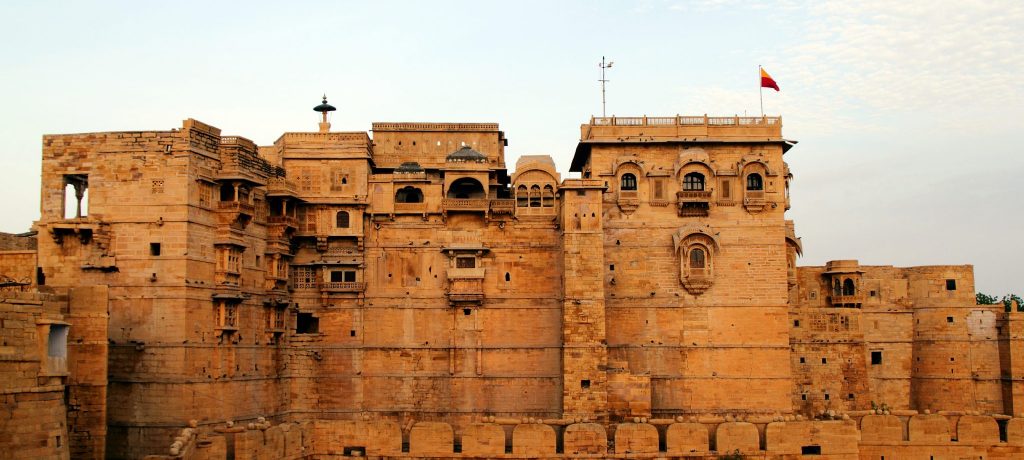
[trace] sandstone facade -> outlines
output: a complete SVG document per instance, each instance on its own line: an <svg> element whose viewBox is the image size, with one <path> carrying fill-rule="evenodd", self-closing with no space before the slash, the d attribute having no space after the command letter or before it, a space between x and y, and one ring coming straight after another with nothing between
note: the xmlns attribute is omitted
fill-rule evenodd
<svg viewBox="0 0 1024 460"><path fill-rule="evenodd" d="M731 454L771 458L818 455L834 459L974 455L1002 458L1024 455L1024 411L1022 318L999 308L975 305L971 266L897 268L834 260L824 267L796 267L802 244L786 214L792 175L782 156L796 143L782 138L781 118L705 117L596 118L584 125L570 170L581 177L564 180L548 156L523 156L510 173L504 161L505 133L490 123L374 123L371 132L330 132L326 118L319 132L285 133L271 146L261 146L190 118L175 130L44 136L38 248L0 252L0 268L27 281L8 288L66 291L91 307L63 312L80 359L58 381L3 385L53 395L43 450L36 456L88 458L329 458L356 455L400 457L714 457ZM60 450L50 441L61 430L69 445ZM7 436L0 445L18 446L21 438Z"/></svg>

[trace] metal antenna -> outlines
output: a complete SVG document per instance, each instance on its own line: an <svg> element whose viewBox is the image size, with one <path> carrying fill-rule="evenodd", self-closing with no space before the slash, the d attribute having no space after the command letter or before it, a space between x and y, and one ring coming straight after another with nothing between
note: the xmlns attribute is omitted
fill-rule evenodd
<svg viewBox="0 0 1024 460"><path fill-rule="evenodd" d="M602 117L606 117L606 105L605 86L608 81L605 77L606 68L607 69L612 67L614 63L613 61L605 62L605 58L606 57L602 56L602 60L599 66L601 69L601 78L599 81L601 82L602 102Z"/></svg>

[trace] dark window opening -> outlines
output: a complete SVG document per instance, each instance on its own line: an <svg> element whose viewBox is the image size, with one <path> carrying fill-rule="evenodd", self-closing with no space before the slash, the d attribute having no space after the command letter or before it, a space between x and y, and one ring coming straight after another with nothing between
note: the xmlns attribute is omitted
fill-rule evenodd
<svg viewBox="0 0 1024 460"><path fill-rule="evenodd" d="M354 337L356 336L356 332L353 328L353 330L350 330L350 337Z"/></svg>
<svg viewBox="0 0 1024 460"><path fill-rule="evenodd" d="M591 381L588 379L583 379L585 380L581 380L580 383L582 389L589 389L591 385Z"/></svg>
<svg viewBox="0 0 1024 460"><path fill-rule="evenodd" d="M464 308L463 311L464 315L467 316L471 315L472 311L472 309L468 308Z"/></svg>
<svg viewBox="0 0 1024 460"><path fill-rule="evenodd" d="M827 393L825 393L824 396L824 400L830 400L830 395Z"/></svg>
<svg viewBox="0 0 1024 460"><path fill-rule="evenodd" d="M699 173L694 172L685 175L684 180L683 187L684 191L705 191L705 176Z"/></svg>
<svg viewBox="0 0 1024 460"><path fill-rule="evenodd" d="M150 243L150 252L151 256L160 256L161 254L161 243Z"/></svg>
<svg viewBox="0 0 1024 460"><path fill-rule="evenodd" d="M456 260L456 268L475 268L475 263L476 259L473 257L457 257Z"/></svg>
<svg viewBox="0 0 1024 460"><path fill-rule="evenodd" d="M689 264L690 268L697 269L701 269L705 268L705 254L703 249L695 248L691 250L689 256Z"/></svg>
<svg viewBox="0 0 1024 460"><path fill-rule="evenodd" d="M852 400L855 399L855 395L853 393L849 393L848 395L848 399Z"/></svg>
<svg viewBox="0 0 1024 460"><path fill-rule="evenodd" d="M747 176L746 189L750 191L763 191L763 180L760 174L752 173Z"/></svg>
<svg viewBox="0 0 1024 460"><path fill-rule="evenodd" d="M872 351L871 354L871 364L874 365L878 365L882 364L882 352L880 351Z"/></svg>
<svg viewBox="0 0 1024 460"><path fill-rule="evenodd" d="M805 401L807 400L807 396L806 394L802 394L801 396L801 400Z"/></svg>
<svg viewBox="0 0 1024 460"><path fill-rule="evenodd" d="M799 360L800 363L805 363L806 361L805 357L800 357Z"/></svg>
<svg viewBox="0 0 1024 460"><path fill-rule="evenodd" d="M610 264L609 266L609 270L612 271L616 270L615 269L615 265L614 264Z"/></svg>
<svg viewBox="0 0 1024 460"><path fill-rule="evenodd" d="M793 326L796 327L800 327L800 320L794 320L793 322Z"/></svg>
<svg viewBox="0 0 1024 460"><path fill-rule="evenodd" d="M956 280L954 279L947 279L946 282L946 290L947 290L951 291L956 290Z"/></svg>
<svg viewBox="0 0 1024 460"><path fill-rule="evenodd" d="M350 224L349 217L349 213L346 211L338 211L336 215L336 228L348 228Z"/></svg>
<svg viewBox="0 0 1024 460"><path fill-rule="evenodd" d="M953 323L954 321L953 317L951 316L946 317L947 323Z"/></svg>
<svg viewBox="0 0 1024 460"><path fill-rule="evenodd" d="M407 186L400 189L396 192L395 199L395 203L423 203L423 192L419 189L411 186Z"/></svg>
<svg viewBox="0 0 1024 460"><path fill-rule="evenodd" d="M627 173L622 175L621 180L621 185L620 190L627 191L633 191L637 190L637 180L635 175L631 173Z"/></svg>
<svg viewBox="0 0 1024 460"><path fill-rule="evenodd" d="M506 282L510 282L511 281L511 277L509 272L506 272L505 275L505 280Z"/></svg>
<svg viewBox="0 0 1024 460"><path fill-rule="evenodd" d="M869 293L869 294L871 297L875 297L877 294L878 293L874 290L871 290Z"/></svg>
<svg viewBox="0 0 1024 460"><path fill-rule="evenodd" d="M481 199L486 197L486 191L478 180L471 178L461 178L454 181L450 186L447 192L447 198L462 199ZM539 186L538 193L539 195Z"/></svg>
<svg viewBox="0 0 1024 460"><path fill-rule="evenodd" d="M853 280L848 278L843 281L842 291L842 295L847 296L851 296L856 294L856 288Z"/></svg>
<svg viewBox="0 0 1024 460"><path fill-rule="evenodd" d="M827 358L823 358L825 357L821 358L821 363L823 364L827 364Z"/></svg>
<svg viewBox="0 0 1024 460"><path fill-rule="evenodd" d="M319 318L314 317L312 313L300 313L297 314L296 329L296 334L318 334Z"/></svg>
<svg viewBox="0 0 1024 460"><path fill-rule="evenodd" d="M39 286L45 285L46 278L43 270L42 267L37 267L36 270L36 281L37 285L41 285Z"/></svg>
<svg viewBox="0 0 1024 460"><path fill-rule="evenodd" d="M816 445L811 445L809 446L801 446L801 455L821 455L821 447Z"/></svg>

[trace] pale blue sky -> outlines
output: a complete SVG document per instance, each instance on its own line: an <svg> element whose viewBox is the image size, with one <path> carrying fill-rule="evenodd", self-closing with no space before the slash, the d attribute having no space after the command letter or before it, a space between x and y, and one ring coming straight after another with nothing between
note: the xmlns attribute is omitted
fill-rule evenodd
<svg viewBox="0 0 1024 460"><path fill-rule="evenodd" d="M521 154L551 154L564 175L579 135L578 125L601 110L597 63L603 54L616 62L609 74L608 113L617 115L736 114L758 113L757 64L763 64L779 83L783 92L765 92L765 111L783 116L785 136L801 141L786 157L794 173L792 218L807 250L800 265L820 264L831 259L857 258L864 264L922 265L974 263L979 289L994 294L1024 291L1021 194L1016 187L1024 173L1019 135L1024 129L1024 10L1023 2L763 2L713 0L688 2L288 2L6 2L0 6L0 95L0 191L10 198L0 219L0 231L24 232L38 216L40 136L45 133L170 129L190 116L267 145L285 131L315 130L316 114L310 110L324 91L336 107L334 130L368 130L372 121L497 121L509 137L509 165Z"/></svg>

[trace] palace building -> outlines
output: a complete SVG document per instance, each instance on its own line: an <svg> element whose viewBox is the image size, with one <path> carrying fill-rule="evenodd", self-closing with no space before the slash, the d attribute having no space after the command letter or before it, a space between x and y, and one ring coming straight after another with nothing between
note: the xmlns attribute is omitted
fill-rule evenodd
<svg viewBox="0 0 1024 460"><path fill-rule="evenodd" d="M1024 313L1006 313L1001 306L976 305L971 265L900 268L837 260L818 267L796 266L803 245L786 213L793 174L783 158L797 143L784 137L780 117L600 117L585 123L566 179L548 155L522 155L511 170L505 162L506 134L494 123L373 123L371 132L332 132L325 98L318 132L288 132L266 147L190 118L172 130L44 135L40 217L29 234L0 237L0 374L5 412L0 412L0 446L14 458L319 459L359 456L398 458L648 458L1007 459L1024 457L1024 410Z"/></svg>

